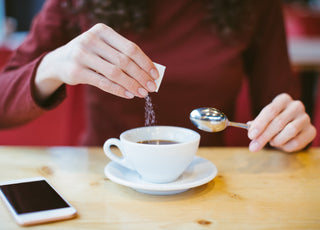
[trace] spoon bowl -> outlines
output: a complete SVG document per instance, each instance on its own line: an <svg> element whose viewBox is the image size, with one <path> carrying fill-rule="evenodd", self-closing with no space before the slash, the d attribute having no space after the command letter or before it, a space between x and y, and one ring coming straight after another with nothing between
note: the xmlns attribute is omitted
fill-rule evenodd
<svg viewBox="0 0 320 230"><path fill-rule="evenodd" d="M228 126L232 126L241 128L248 129L248 125L243 123L231 122L230 122L225 114L219 110L214 108L204 107L203 108L199 108L194 110L190 113L190 119L191 121L198 129L209 132L218 132L223 130Z"/></svg>

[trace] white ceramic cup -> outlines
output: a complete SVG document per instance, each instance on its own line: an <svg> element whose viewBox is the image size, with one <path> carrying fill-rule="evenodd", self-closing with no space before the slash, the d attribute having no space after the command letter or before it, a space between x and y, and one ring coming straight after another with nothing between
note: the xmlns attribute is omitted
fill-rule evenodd
<svg viewBox="0 0 320 230"><path fill-rule="evenodd" d="M124 132L120 135L120 139L112 138L106 140L103 147L105 154L113 161L127 168L138 172L143 180L155 183L166 183L174 181L180 176L193 160L199 146L200 136L197 132L186 128L170 126L150 126L131 129ZM177 142L173 144L167 144L159 145L155 144L137 143L145 140L163 140ZM119 158L112 150L112 146L118 147L122 155Z"/></svg>

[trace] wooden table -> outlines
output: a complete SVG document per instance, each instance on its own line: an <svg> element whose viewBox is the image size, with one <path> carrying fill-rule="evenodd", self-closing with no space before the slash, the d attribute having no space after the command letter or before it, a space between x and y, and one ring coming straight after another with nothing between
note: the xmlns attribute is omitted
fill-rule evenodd
<svg viewBox="0 0 320 230"><path fill-rule="evenodd" d="M104 176L104 168L108 161L101 148L84 148L62 147L39 148L7 147L1 146L0 151L0 181L37 176L44 176L78 210L79 216L75 219L32 227L26 229L78 229L219 229L287 229L320 229L320 148L313 148L306 152L290 154L272 150L264 150L257 153L251 153L245 148L199 148L198 155L210 160L217 166L219 172L216 178L209 183L176 195L164 196L146 195L124 186L116 184ZM20 229L11 216L2 202L0 202L0 230Z"/></svg>

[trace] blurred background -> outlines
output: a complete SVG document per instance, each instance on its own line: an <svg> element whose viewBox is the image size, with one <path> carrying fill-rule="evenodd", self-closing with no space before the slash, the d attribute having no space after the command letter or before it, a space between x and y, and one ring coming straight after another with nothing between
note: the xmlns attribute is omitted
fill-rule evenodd
<svg viewBox="0 0 320 230"><path fill-rule="evenodd" d="M320 67L320 0L282 0L287 37L288 50L293 70L298 74L302 84L302 99L310 116L319 133L320 129L320 83L319 79ZM82 104L79 99L83 98L82 87L68 87L68 98L57 108L47 113L43 116L21 127L5 130L0 130L0 145L39 145L43 146L54 145L76 145L82 133L84 116ZM8 60L13 51L22 43L30 28L32 19L40 10L45 0L0 0L0 71ZM246 82L244 82L242 91L240 92L237 103L237 121L241 122L245 122L251 119L249 110L250 102L248 99ZM242 132L237 129L232 129L227 135L227 144L233 146L237 146L249 143L247 136ZM313 144L315 146L320 146L320 139L319 134Z"/></svg>

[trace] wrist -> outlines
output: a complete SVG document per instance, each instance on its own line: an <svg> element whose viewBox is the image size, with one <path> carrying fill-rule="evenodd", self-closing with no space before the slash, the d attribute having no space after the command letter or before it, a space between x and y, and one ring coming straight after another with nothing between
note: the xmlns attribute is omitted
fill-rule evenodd
<svg viewBox="0 0 320 230"><path fill-rule="evenodd" d="M36 71L36 74L34 80L34 94L37 101L42 102L49 98L63 83L59 78L56 69L55 65L52 64L51 59L51 53L48 53L48 54L44 56L39 65Z"/></svg>

